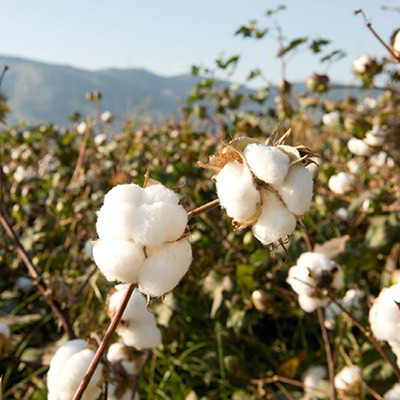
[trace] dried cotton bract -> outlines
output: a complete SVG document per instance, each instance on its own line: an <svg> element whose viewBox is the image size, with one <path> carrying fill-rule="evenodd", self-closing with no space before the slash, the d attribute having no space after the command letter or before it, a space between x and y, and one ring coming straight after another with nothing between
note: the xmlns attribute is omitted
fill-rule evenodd
<svg viewBox="0 0 400 400"><path fill-rule="evenodd" d="M92 350L88 349L88 345L84 340L76 339L67 342L57 350L52 359L50 364L50 368L47 377L47 384L49 393L48 400L68 400L72 399L93 358L95 354ZM102 365L100 364L96 369L82 398L84 400L94 400L98 398L101 393L101 388L100 384L102 373Z"/></svg>
<svg viewBox="0 0 400 400"><path fill-rule="evenodd" d="M138 283L140 290L150 296L161 296L174 288L187 271L192 260L192 254L191 247L187 239L182 238L186 228L188 219L186 211L179 203L179 198L174 192L159 184L154 184L143 189L136 184L123 184L115 187L106 194L103 205L98 214L96 228L100 239L94 244L93 255L95 262L109 281L116 280L131 283Z"/></svg>
<svg viewBox="0 0 400 400"><path fill-rule="evenodd" d="M233 218L233 225L238 229L243 229L251 225L256 238L266 245L280 242L293 232L297 221L309 208L311 204L313 191L313 173L305 167L313 162L312 153L303 146L293 147L282 144L289 132L277 141L275 133L264 143L251 138L243 137L233 140L222 149L219 153L211 158L209 164L198 163L203 167L212 169L217 172L215 177L217 192L221 205L226 211L228 216Z"/></svg>
<svg viewBox="0 0 400 400"><path fill-rule="evenodd" d="M306 252L299 257L296 265L290 268L287 282L291 285L293 290L299 295L299 303L302 309L307 312L311 312L320 307L326 306L329 302L329 298L323 292L324 288L331 291L339 291L343 285L344 274L340 266L331 260L325 255L321 253Z"/></svg>

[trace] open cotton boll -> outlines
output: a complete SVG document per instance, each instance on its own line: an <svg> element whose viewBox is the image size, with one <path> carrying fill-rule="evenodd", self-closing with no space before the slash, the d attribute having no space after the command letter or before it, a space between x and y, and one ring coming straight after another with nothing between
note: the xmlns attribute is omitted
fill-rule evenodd
<svg viewBox="0 0 400 400"><path fill-rule="evenodd" d="M361 371L359 367L344 367L339 373L335 375L334 381L334 385L337 390L347 391L351 391L353 388L358 387L361 383Z"/></svg>
<svg viewBox="0 0 400 400"><path fill-rule="evenodd" d="M253 226L252 230L255 237L265 245L273 243L292 233L296 225L296 218L284 205L279 199L277 195L266 190L262 190L263 205L261 214L257 221Z"/></svg>
<svg viewBox="0 0 400 400"><path fill-rule="evenodd" d="M312 157L309 159L315 162L310 162L305 168L311 172L313 178L316 177L319 171L319 169L322 163L322 161L320 157Z"/></svg>
<svg viewBox="0 0 400 400"><path fill-rule="evenodd" d="M369 155L370 151L369 147L363 140L355 138L352 138L348 141L347 146L350 152L356 155L361 156L365 156Z"/></svg>
<svg viewBox="0 0 400 400"><path fill-rule="evenodd" d="M53 399L58 399L59 386L61 373L67 360L77 353L85 349L88 345L86 341L79 339L68 341L61 346L56 352L52 358L50 363L50 367L47 376L47 385L49 393L49 399L51 394Z"/></svg>
<svg viewBox="0 0 400 400"><path fill-rule="evenodd" d="M313 192L313 179L310 171L301 165L293 165L290 169L282 185L278 187L279 194L289 210L296 215L302 215L310 208Z"/></svg>
<svg viewBox="0 0 400 400"><path fill-rule="evenodd" d="M141 370L147 358L148 354L149 353L145 352L137 353L137 351L131 347L119 342L111 345L108 350L107 355L107 360L112 363L120 363L124 370L126 374L133 376L137 375Z"/></svg>
<svg viewBox="0 0 400 400"><path fill-rule="evenodd" d="M93 247L93 257L96 264L105 276L107 280L112 281L118 280L123 282L136 283L138 280L138 274L139 270L143 264L145 257L143 249L131 241L109 240L98 240Z"/></svg>
<svg viewBox="0 0 400 400"><path fill-rule="evenodd" d="M139 290L135 289L132 294L129 300L125 310L122 317L122 320L126 321L126 320L137 323L155 323L155 318L153 314L147 310L147 304L146 300ZM111 294L108 298L108 310L111 315L115 314L123 300L124 296L125 296L129 286L128 284L121 284L115 286L115 292Z"/></svg>
<svg viewBox="0 0 400 400"><path fill-rule="evenodd" d="M122 326L118 329L118 334L121 338L124 344L128 346L131 346L139 350L154 348L159 346L162 342L161 337L161 333L159 329L155 323L142 324L138 325L138 324L133 323L126 326L128 327Z"/></svg>
<svg viewBox="0 0 400 400"><path fill-rule="evenodd" d="M225 208L228 216L240 220L244 220L249 218L255 214L257 210L257 205L260 201L260 193L255 187L251 173L245 165L235 161L226 164L218 174L216 178L216 184L217 194L220 200L221 206Z"/></svg>
<svg viewBox="0 0 400 400"><path fill-rule="evenodd" d="M109 240L128 240L132 239L132 234L136 221L140 215L138 207L125 203L117 205L103 205L99 211L97 216L96 229L100 239Z"/></svg>
<svg viewBox="0 0 400 400"><path fill-rule="evenodd" d="M322 299L314 297L309 297L311 296L301 294L300 296L299 294L298 301L300 306L304 311L309 313L315 311L318 307L322 307L326 306L329 301L329 299L325 298Z"/></svg>
<svg viewBox="0 0 400 400"><path fill-rule="evenodd" d="M120 205L125 203L138 206L142 203L143 199L143 189L139 186L135 184L121 184L114 187L105 195L104 200L104 205L112 206L116 207Z"/></svg>
<svg viewBox="0 0 400 400"><path fill-rule="evenodd" d="M121 394L116 385L112 383L108 383L107 394L107 400L140 400L140 397L137 391L133 397L133 394L132 389L129 388L129 387L124 390Z"/></svg>
<svg viewBox="0 0 400 400"><path fill-rule="evenodd" d="M314 392L314 388L319 384L321 380L325 379L327 376L327 371L326 367L322 366L312 366L306 370L303 380L305 393L309 393Z"/></svg>
<svg viewBox="0 0 400 400"><path fill-rule="evenodd" d="M337 111L333 111L329 113L323 115L322 120L322 121L324 125L332 128L341 126L340 125L340 113Z"/></svg>
<svg viewBox="0 0 400 400"><path fill-rule="evenodd" d="M331 176L328 182L328 186L331 191L338 194L344 194L352 190L354 181L352 177L352 176L345 172L340 172L339 174Z"/></svg>
<svg viewBox="0 0 400 400"><path fill-rule="evenodd" d="M58 377L59 381L58 389L59 393L59 400L71 400L78 387L88 368L95 355L95 352L89 349L84 349L71 356L64 364L60 376ZM101 387L97 386L99 385L102 375L103 364L99 364L96 369L92 377L82 398L85 400L96 400L101 393Z"/></svg>
<svg viewBox="0 0 400 400"><path fill-rule="evenodd" d="M360 166L356 159L352 159L347 162L347 167L350 172L350 173L354 174L358 174L361 170Z"/></svg>
<svg viewBox="0 0 400 400"><path fill-rule="evenodd" d="M179 196L173 191L161 184L157 184L146 187L143 191L143 203L151 204L152 203L161 202L173 205L177 205L179 202Z"/></svg>
<svg viewBox="0 0 400 400"><path fill-rule="evenodd" d="M367 132L365 138L364 137L364 142L368 145L374 147L378 147L382 146L385 142L385 137L378 134L373 133L375 132L369 131L371 132Z"/></svg>
<svg viewBox="0 0 400 400"><path fill-rule="evenodd" d="M160 201L152 204L144 204L139 207L136 220L132 228L132 236L134 241L139 244L144 246L153 245L158 245L167 242L175 241L181 237L185 230L188 220L187 213L181 205L174 205Z"/></svg>
<svg viewBox="0 0 400 400"><path fill-rule="evenodd" d="M370 310L369 315L369 320L373 334L380 340L392 341L395 340L400 341L400 311L398 305L395 303L400 303L400 283L387 288L383 288Z"/></svg>
<svg viewBox="0 0 400 400"><path fill-rule="evenodd" d="M269 146L262 144L250 144L245 148L244 153L245 157L252 171L258 178L267 183L274 185L278 185L282 184L288 171L290 160L289 156L275 147Z"/></svg>
<svg viewBox="0 0 400 400"><path fill-rule="evenodd" d="M139 277L138 282L140 291L150 296L157 297L161 296L170 291L176 286L188 270L192 260L192 251L190 243L186 240L181 240L177 242L154 247L150 246L146 249L147 257L139 273Z"/></svg>
<svg viewBox="0 0 400 400"><path fill-rule="evenodd" d="M400 400L400 383L396 383L391 389L384 394L384 400Z"/></svg>

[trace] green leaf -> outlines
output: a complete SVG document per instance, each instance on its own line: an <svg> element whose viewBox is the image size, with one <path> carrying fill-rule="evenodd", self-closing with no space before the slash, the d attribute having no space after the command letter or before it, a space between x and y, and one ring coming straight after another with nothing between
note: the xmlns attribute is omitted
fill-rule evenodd
<svg viewBox="0 0 400 400"><path fill-rule="evenodd" d="M251 265L242 264L238 264L236 268L236 277L238 285L243 289L247 290L251 290L253 286L253 275L255 267Z"/></svg>
<svg viewBox="0 0 400 400"><path fill-rule="evenodd" d="M343 50L339 49L333 51L332 52L325 56L320 59L320 63L321 61L322 63L330 60L334 58L336 58L336 62L337 61L345 57L346 55L346 54Z"/></svg>
<svg viewBox="0 0 400 400"><path fill-rule="evenodd" d="M233 68L235 68L238 61L240 57L241 56L237 55L232 56L226 60L224 60L222 55L214 61L216 62L216 63L219 68L224 69L225 69L231 65L232 65Z"/></svg>
<svg viewBox="0 0 400 400"><path fill-rule="evenodd" d="M192 65L191 68L191 73L194 77L195 76L199 75L201 68L195 65Z"/></svg>
<svg viewBox="0 0 400 400"><path fill-rule="evenodd" d="M330 40L324 39L321 39L317 40L313 40L310 46L310 48L314 53L318 53L321 52L321 47L329 44L330 42Z"/></svg>
<svg viewBox="0 0 400 400"><path fill-rule="evenodd" d="M301 37L291 41L287 47L285 47L278 52L277 57L280 57L293 50L300 45L308 41L308 37Z"/></svg>
<svg viewBox="0 0 400 400"><path fill-rule="evenodd" d="M276 8L272 9L268 9L266 12L266 16L270 17L271 16L275 15L281 11L282 11L286 9L286 6L284 5L278 5Z"/></svg>
<svg viewBox="0 0 400 400"><path fill-rule="evenodd" d="M260 76L262 73L260 69L258 68L255 69L250 71L250 72L246 79L249 80L254 79L256 77Z"/></svg>

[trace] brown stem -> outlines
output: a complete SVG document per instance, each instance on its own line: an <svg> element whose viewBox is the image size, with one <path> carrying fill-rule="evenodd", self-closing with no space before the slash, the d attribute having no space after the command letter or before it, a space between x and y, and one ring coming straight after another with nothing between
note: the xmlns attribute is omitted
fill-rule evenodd
<svg viewBox="0 0 400 400"><path fill-rule="evenodd" d="M220 204L220 200L218 199L216 199L199 207L188 212L188 220L192 218L192 217L207 211L213 208L214 208Z"/></svg>
<svg viewBox="0 0 400 400"><path fill-rule="evenodd" d="M42 276L38 273L16 234L4 215L2 211L0 211L0 222L7 234L13 241L17 252L27 269L32 278L35 285L43 294L49 303L52 310L57 316L61 322L64 330L67 334L70 340L75 339L75 334L71 324L68 318L68 313L66 309L62 309L58 302L50 296L48 296L51 291L43 280Z"/></svg>
<svg viewBox="0 0 400 400"><path fill-rule="evenodd" d="M68 186L71 186L78 178L83 165L85 154L89 137L92 133L92 129L89 125L86 129L83 140L82 140L79 153L78 160L73 174Z"/></svg>
<svg viewBox="0 0 400 400"><path fill-rule="evenodd" d="M368 328L364 327L353 315L352 313L345 309L341 303L333 296L328 292L328 297L347 315L360 330L376 349L385 360L387 362L390 364L398 380L400 380L400 370L396 364L382 347L377 339L373 335L372 331Z"/></svg>
<svg viewBox="0 0 400 400"><path fill-rule="evenodd" d="M121 319L130 298L136 285L134 284L129 284L127 291L116 313L115 313L99 347L98 348L95 355L84 376L72 400L78 400L82 399L82 397L104 353L107 348L112 336L116 329Z"/></svg>
<svg viewBox="0 0 400 400"><path fill-rule="evenodd" d="M327 355L328 371L329 379L331 387L332 392L331 393L331 399L336 400L336 394L334 382L334 366L331 348L327 331L325 326L324 319L323 310L319 307L317 309L318 318L323 338L325 347L326 357Z"/></svg>

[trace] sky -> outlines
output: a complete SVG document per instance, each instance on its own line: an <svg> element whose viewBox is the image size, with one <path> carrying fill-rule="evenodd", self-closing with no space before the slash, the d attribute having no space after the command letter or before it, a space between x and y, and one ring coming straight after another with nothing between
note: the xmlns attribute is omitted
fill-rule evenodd
<svg viewBox="0 0 400 400"><path fill-rule="evenodd" d="M326 38L332 41L327 50L343 49L349 55L326 70L326 65L319 62L319 58L308 51L299 52L287 66L287 78L291 81L303 81L310 72L328 72L332 81L354 83L350 62L363 54L373 54L380 57L386 54L385 50L365 27L361 16L353 16L352 11L356 8L362 7L378 32L387 41L395 28L399 27L399 13L381 10L381 6L400 6L400 0L288 0L284 1L266 0L83 0L0 0L1 11L0 22L0 54L18 56L51 63L71 65L82 69L123 68L144 68L163 76L170 76L189 72L192 64L212 67L216 58L223 52L226 57L240 53L241 58L232 80L243 84L250 70L260 67L269 81L278 83L280 76L279 62L276 57L277 41L273 33L258 41L234 36L236 29L250 20L257 20L260 27L271 28L277 23L281 26L285 37L289 40L302 36L314 38ZM284 3L288 8L273 18L267 18L265 14L267 9L273 8Z"/></svg>

